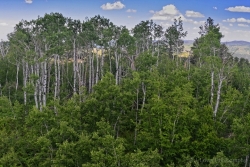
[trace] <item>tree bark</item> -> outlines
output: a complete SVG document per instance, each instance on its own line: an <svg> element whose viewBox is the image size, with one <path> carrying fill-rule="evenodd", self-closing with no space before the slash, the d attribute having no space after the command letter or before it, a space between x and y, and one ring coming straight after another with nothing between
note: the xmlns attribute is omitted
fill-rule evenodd
<svg viewBox="0 0 250 167"><path fill-rule="evenodd" d="M54 64L55 76L55 80L54 85L55 83L54 92L54 100L58 98L57 97L58 91L57 93L58 87L58 75L57 60L57 56L59 56L55 54L54 57Z"/></svg>
<svg viewBox="0 0 250 167"><path fill-rule="evenodd" d="M42 85L43 83L42 96L43 106L46 106L46 102L47 98L46 100L47 88L47 71L48 73L47 68L47 58L44 63L43 61L43 67L44 65L43 71L44 69L43 75L44 73L43 78L43 80Z"/></svg>
<svg viewBox="0 0 250 167"><path fill-rule="evenodd" d="M74 38L73 43L73 93L76 94L76 76L77 78L76 73L76 62L77 64L76 56L76 41Z"/></svg>
<svg viewBox="0 0 250 167"><path fill-rule="evenodd" d="M213 104L214 90L214 71L212 71L211 74L211 86L210 95L211 93L210 97L211 95L210 102L210 103L213 109Z"/></svg>
<svg viewBox="0 0 250 167"><path fill-rule="evenodd" d="M223 82L223 81L225 78L222 73L219 73L219 81L217 93L216 105L215 106L214 111L213 115L214 113L214 117L215 119L218 111L218 110L220 102L221 90Z"/></svg>

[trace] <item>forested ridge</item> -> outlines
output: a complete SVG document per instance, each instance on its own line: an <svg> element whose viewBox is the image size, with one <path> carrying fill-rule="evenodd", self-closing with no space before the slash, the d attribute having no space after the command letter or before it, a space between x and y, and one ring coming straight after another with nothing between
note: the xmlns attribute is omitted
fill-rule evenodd
<svg viewBox="0 0 250 167"><path fill-rule="evenodd" d="M81 21L68 18L59 13L51 13L30 21L23 20L16 24L13 32L8 35L8 41L1 41L0 48L0 166L6 167L21 166L56 166L109 167L155 167L160 166L175 167L208 166L213 167L218 166L223 167L250 166L249 156L250 152L250 102L250 66L248 60L234 57L225 44L221 43L222 35L219 25L214 23L214 19L208 18L204 25L200 26L199 37L194 40L193 46L189 52L184 50L183 39L188 33L184 29L181 18L174 20L173 24L166 29L150 20L138 23L131 31L124 26L117 26L108 19L98 15ZM187 55L182 57L184 51Z"/></svg>

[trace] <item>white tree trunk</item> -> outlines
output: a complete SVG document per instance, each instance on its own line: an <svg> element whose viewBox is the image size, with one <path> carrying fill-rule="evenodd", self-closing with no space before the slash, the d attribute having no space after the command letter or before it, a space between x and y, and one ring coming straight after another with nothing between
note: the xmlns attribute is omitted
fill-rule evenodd
<svg viewBox="0 0 250 167"><path fill-rule="evenodd" d="M27 103L27 94L26 90L27 86L28 72L28 63L23 60L23 73L24 79L23 80L24 94L24 105L28 104Z"/></svg>
<svg viewBox="0 0 250 167"><path fill-rule="evenodd" d="M99 79L99 57L98 57L98 54L96 54L96 61L97 63L96 63L96 82L95 83L97 84ZM98 52L97 52L98 53Z"/></svg>
<svg viewBox="0 0 250 167"><path fill-rule="evenodd" d="M220 102L221 90L223 82L223 81L225 78L222 73L219 73L219 82L218 86L217 95L216 103L213 114L214 116L215 119L218 111L218 110Z"/></svg>
<svg viewBox="0 0 250 167"><path fill-rule="evenodd" d="M159 40L157 43L157 68L159 64Z"/></svg>
<svg viewBox="0 0 250 167"><path fill-rule="evenodd" d="M74 38L73 45L73 91L75 95L76 91L76 79L77 81L76 76L77 78L76 74L77 76L77 72L76 69L77 71L76 66L77 61L76 58L76 45L75 47L76 43L75 39Z"/></svg>
<svg viewBox="0 0 250 167"><path fill-rule="evenodd" d="M91 63L92 65L91 55L90 53L89 56L89 93L91 93L92 89L92 66Z"/></svg>
<svg viewBox="0 0 250 167"><path fill-rule="evenodd" d="M38 100L37 98L39 89L39 79L36 79L35 84L34 97L36 108L39 109ZM35 76L39 76L39 67L38 63L35 63L34 67L35 69L34 70Z"/></svg>
<svg viewBox="0 0 250 167"><path fill-rule="evenodd" d="M213 104L214 90L214 71L212 71L211 74L211 86L210 95L211 93L210 103L213 109Z"/></svg>
<svg viewBox="0 0 250 167"><path fill-rule="evenodd" d="M115 52L115 60L116 64L115 62L116 67L115 65L116 69L116 76L115 74L116 78L116 85L118 85L119 73L119 57L117 53L117 49Z"/></svg>
<svg viewBox="0 0 250 167"><path fill-rule="evenodd" d="M43 75L44 73L43 78L43 79L42 86L43 84L42 92L42 96L43 106L46 106L46 101L47 87L47 71L48 73L47 68L47 58L44 63L43 61L43 67L44 65L43 71L44 69Z"/></svg>
<svg viewBox="0 0 250 167"><path fill-rule="evenodd" d="M104 73L104 68L103 70L104 66L104 57L103 53L104 51L102 46L101 51L101 79L103 77Z"/></svg>
<svg viewBox="0 0 250 167"><path fill-rule="evenodd" d="M60 57L58 54L57 59L58 57L57 64L58 75L57 80L57 98L60 98L60 87L61 83L60 85L61 81L61 74L60 61Z"/></svg>
<svg viewBox="0 0 250 167"><path fill-rule="evenodd" d="M19 76L19 68L20 66L18 62L17 64L16 77L16 88L15 86L16 91L17 91L19 83L19 78L18 80Z"/></svg>
<svg viewBox="0 0 250 167"><path fill-rule="evenodd" d="M95 77L94 64L94 53L92 53L91 65L92 67L91 66L92 72L91 71L92 76L92 80L91 85L92 83L91 87L91 91L95 83Z"/></svg>
<svg viewBox="0 0 250 167"><path fill-rule="evenodd" d="M54 57L54 63L55 77L55 81L54 85L55 83L54 92L54 99L57 99L58 89L58 72L57 63L57 59L58 55L55 54Z"/></svg>

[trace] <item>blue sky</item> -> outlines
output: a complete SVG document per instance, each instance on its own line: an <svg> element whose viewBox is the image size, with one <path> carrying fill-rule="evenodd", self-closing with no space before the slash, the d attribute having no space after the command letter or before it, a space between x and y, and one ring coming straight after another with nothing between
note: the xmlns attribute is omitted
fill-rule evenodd
<svg viewBox="0 0 250 167"><path fill-rule="evenodd" d="M83 20L87 17L93 17L99 14L109 19L117 25L125 25L130 29L143 20L152 20L166 28L172 24L174 18L182 17L184 24L184 30L189 32L186 39L191 40L198 37L199 26L203 24L205 20L209 17L213 18L215 22L219 24L224 35L223 41L241 40L250 41L250 0L169 0L122 0L118 1L112 0L0 0L0 39L7 40L7 34L13 31L15 24L16 24L23 19L26 20L37 19L38 15L42 16L46 13L57 12L62 13L64 16L73 18Z"/></svg>

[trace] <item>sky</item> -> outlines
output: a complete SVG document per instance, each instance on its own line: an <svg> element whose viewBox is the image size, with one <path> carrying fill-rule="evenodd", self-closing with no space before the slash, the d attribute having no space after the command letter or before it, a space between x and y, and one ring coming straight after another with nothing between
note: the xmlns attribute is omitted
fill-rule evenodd
<svg viewBox="0 0 250 167"><path fill-rule="evenodd" d="M122 0L118 1L114 0L0 0L0 40L7 40L7 34L13 32L16 24L23 20L28 20L37 19L38 16L43 17L45 13L60 12L66 17L70 17L73 19L78 19L82 21L88 18L98 15L104 16L106 18L110 19L114 24L126 26L127 28L131 29L142 21L148 20L152 20L156 23L162 25L165 29L173 24L173 19L181 17L183 21L184 30L188 32L188 34L185 38L185 40L192 40L198 37L199 26L203 25L209 16L213 19L215 24L219 24L221 31L224 36L223 41L243 40L250 42L250 0Z"/></svg>

